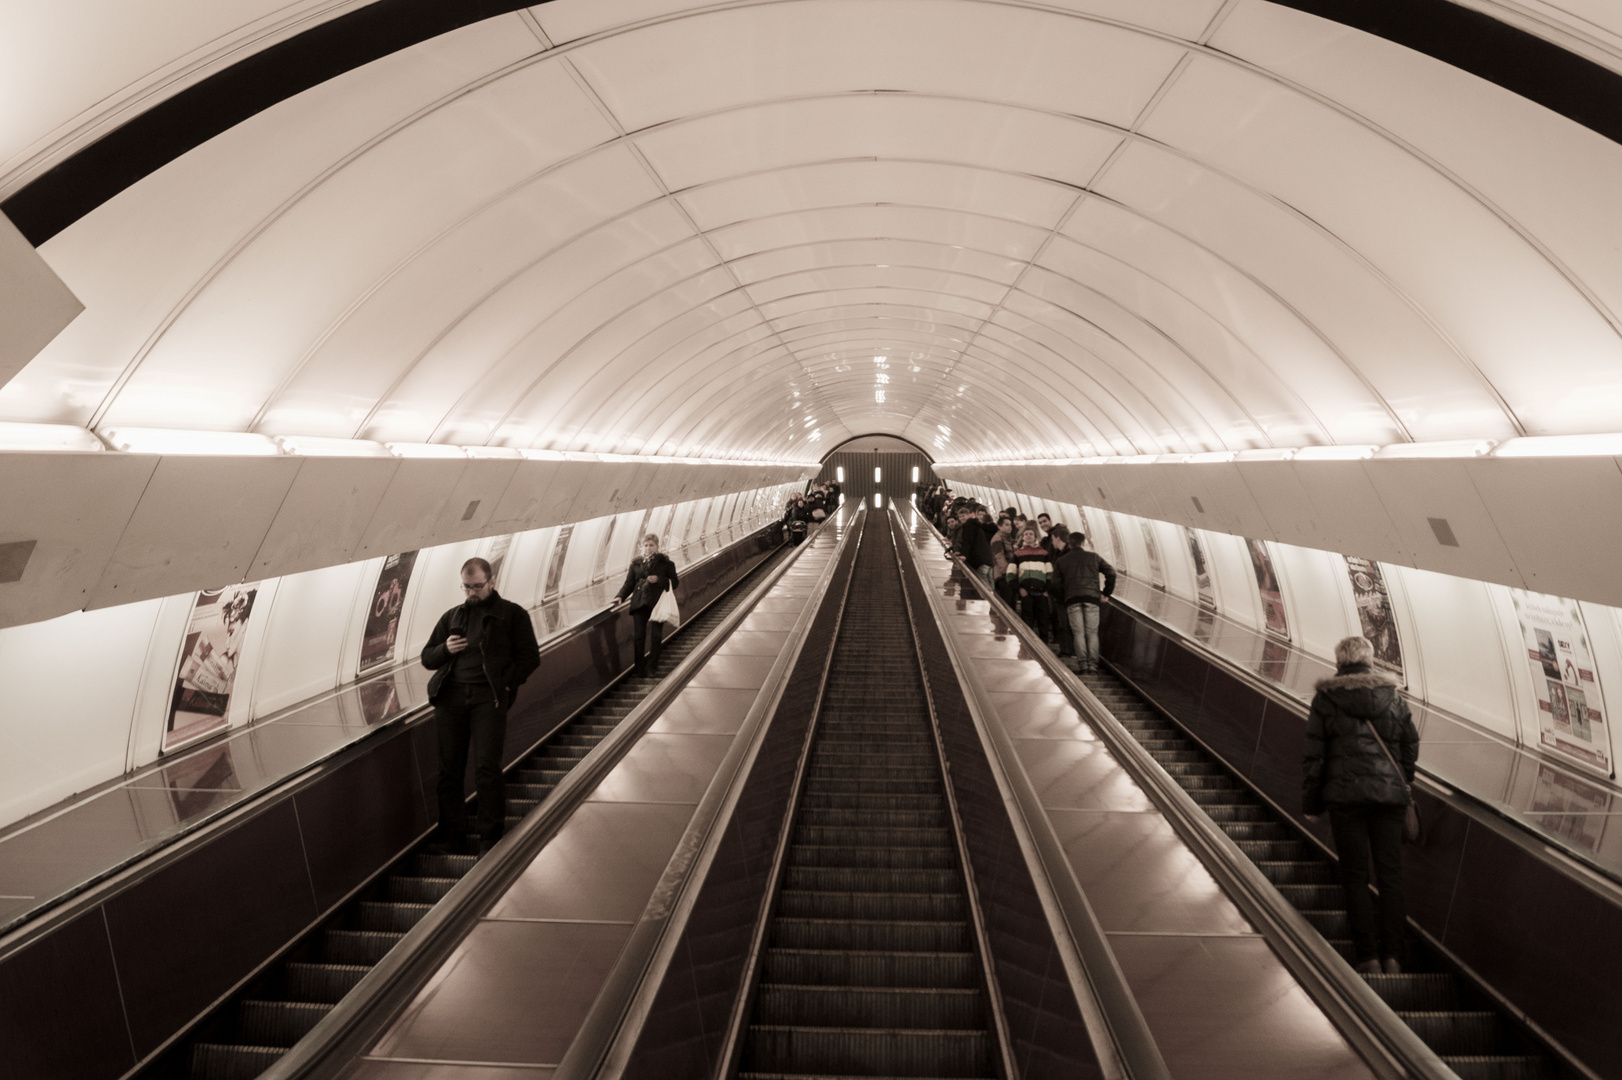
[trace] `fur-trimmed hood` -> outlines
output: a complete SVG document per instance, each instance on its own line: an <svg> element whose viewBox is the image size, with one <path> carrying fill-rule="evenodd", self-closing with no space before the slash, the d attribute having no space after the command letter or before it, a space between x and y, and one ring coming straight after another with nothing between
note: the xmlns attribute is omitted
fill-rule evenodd
<svg viewBox="0 0 1622 1080"><path fill-rule="evenodd" d="M1315 685L1316 691L1372 689L1384 687L1400 688L1402 682L1393 675L1387 672L1375 670L1339 674L1319 680Z"/></svg>

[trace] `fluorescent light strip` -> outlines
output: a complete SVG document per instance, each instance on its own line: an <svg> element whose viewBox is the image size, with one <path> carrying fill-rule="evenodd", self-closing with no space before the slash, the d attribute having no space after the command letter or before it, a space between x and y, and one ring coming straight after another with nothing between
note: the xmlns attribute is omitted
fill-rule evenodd
<svg viewBox="0 0 1622 1080"><path fill-rule="evenodd" d="M1011 467L1073 465L1173 463L1196 464L1237 462L1344 461L1410 459L1459 459L1594 456L1622 456L1622 433L1520 437L1499 442L1491 439L1473 439L1393 444L1382 447L1369 444L1350 444L1212 452L1184 455L1099 455L1077 458L941 461L938 467Z"/></svg>
<svg viewBox="0 0 1622 1080"><path fill-rule="evenodd" d="M34 452L102 452L107 447L88 429L72 425L39 424L8 422L0 422L0 450Z"/></svg>

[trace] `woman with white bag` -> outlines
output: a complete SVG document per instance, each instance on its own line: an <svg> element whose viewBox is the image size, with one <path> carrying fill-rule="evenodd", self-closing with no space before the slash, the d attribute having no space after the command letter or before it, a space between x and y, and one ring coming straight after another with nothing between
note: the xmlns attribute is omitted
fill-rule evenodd
<svg viewBox="0 0 1622 1080"><path fill-rule="evenodd" d="M673 561L659 550L660 540L656 534L648 534L643 540L643 554L633 561L617 598L615 610L629 609L634 623L633 656L633 676L652 676L656 673L666 623L679 623L679 613L674 594L679 578ZM649 638L650 625L652 629L651 642Z"/></svg>

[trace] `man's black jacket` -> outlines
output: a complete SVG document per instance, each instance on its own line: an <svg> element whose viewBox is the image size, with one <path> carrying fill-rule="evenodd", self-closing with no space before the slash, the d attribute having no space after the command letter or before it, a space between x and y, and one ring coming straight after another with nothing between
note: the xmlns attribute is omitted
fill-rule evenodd
<svg viewBox="0 0 1622 1080"><path fill-rule="evenodd" d="M655 607L665 588L675 588L680 582L674 562L661 551L651 556L640 556L633 560L624 583L616 598L622 600L631 598L629 610ZM656 582L650 582L645 579L651 574L661 578Z"/></svg>
<svg viewBox="0 0 1622 1080"><path fill-rule="evenodd" d="M996 525L981 521L977 518L971 518L961 526L957 536L957 546L966 563L972 568L995 565L989 542L991 536L995 536L998 530Z"/></svg>
<svg viewBox="0 0 1622 1080"><path fill-rule="evenodd" d="M469 647L481 648L485 674L503 709L510 707L519 687L540 666L538 647L531 619L523 607L502 598L494 589L482 603L456 605L441 616L421 654L422 665L435 672L428 684L429 699L435 699L452 669L453 655L444 644L452 634L461 634L469 640Z"/></svg>

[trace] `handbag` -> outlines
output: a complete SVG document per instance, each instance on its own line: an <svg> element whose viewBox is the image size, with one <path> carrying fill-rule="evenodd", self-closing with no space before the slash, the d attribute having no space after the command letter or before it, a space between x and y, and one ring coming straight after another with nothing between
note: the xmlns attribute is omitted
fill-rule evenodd
<svg viewBox="0 0 1622 1080"><path fill-rule="evenodd" d="M679 625L680 615L673 589L667 587L661 595L650 615L650 621L675 625Z"/></svg>
<svg viewBox="0 0 1622 1080"><path fill-rule="evenodd" d="M1371 722L1365 719L1373 736L1395 771L1398 778L1402 781L1409 800L1405 810L1402 839L1406 844L1419 844L1423 835L1423 824L1411 785L1403 777L1403 773L1389 749Z"/></svg>

